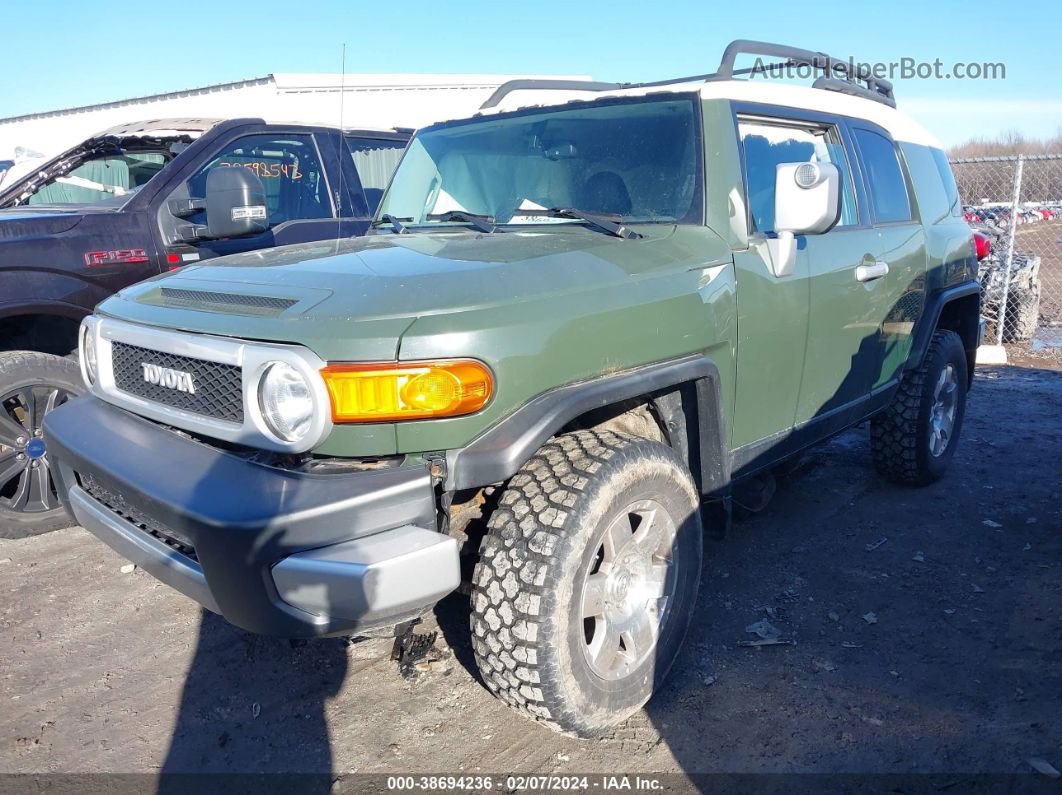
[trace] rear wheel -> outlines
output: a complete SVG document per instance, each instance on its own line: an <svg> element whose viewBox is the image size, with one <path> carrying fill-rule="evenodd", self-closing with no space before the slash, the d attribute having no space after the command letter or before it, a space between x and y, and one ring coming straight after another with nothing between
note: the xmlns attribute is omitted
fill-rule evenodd
<svg viewBox="0 0 1062 795"><path fill-rule="evenodd" d="M920 367L905 374L889 406L871 420L871 445L876 467L881 475L894 482L912 485L928 485L942 476L956 449L964 415L968 384L966 356L960 337L952 331L936 331Z"/></svg>
<svg viewBox="0 0 1062 795"><path fill-rule="evenodd" d="M0 353L0 538L17 538L33 535L68 526L70 521L58 498L45 441L42 436L42 420L48 412L84 390L78 365L70 359L43 353L16 351Z"/></svg>
<svg viewBox="0 0 1062 795"><path fill-rule="evenodd" d="M701 567L702 535L698 492L689 471L668 445L611 431L578 431L552 439L511 479L490 521L474 576L472 603L473 644L479 668L489 689L515 708L555 729L587 737L603 733L641 707L664 679L682 644L695 603Z"/></svg>

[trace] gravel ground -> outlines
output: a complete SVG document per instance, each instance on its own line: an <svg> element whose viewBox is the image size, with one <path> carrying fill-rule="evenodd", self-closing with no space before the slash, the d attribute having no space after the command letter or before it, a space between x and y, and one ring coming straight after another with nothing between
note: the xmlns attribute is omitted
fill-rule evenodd
<svg viewBox="0 0 1062 795"><path fill-rule="evenodd" d="M930 488L915 491L881 483L870 468L865 428L848 432L807 456L764 512L737 524L728 540L708 542L701 598L688 642L664 690L642 711L604 740L582 741L559 736L516 715L488 695L471 670L465 599L451 596L436 612L442 636L430 669L411 682L398 675L387 640L291 642L254 637L230 627L139 571L122 574L123 561L80 528L0 545L0 772L317 771L340 777L351 772L850 772L1027 773L1033 757L1062 768L1062 506L1056 498L1062 476L1062 374L1011 367L978 371L961 446L948 477ZM745 649L746 627L765 618L796 645Z"/></svg>

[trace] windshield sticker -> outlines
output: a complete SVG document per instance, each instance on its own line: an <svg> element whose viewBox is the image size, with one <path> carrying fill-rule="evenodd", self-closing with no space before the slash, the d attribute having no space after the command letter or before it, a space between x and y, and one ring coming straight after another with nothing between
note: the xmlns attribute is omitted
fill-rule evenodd
<svg viewBox="0 0 1062 795"><path fill-rule="evenodd" d="M548 223L552 224L563 223L571 220L560 218L552 217L547 214L541 215L521 215L517 223L527 224ZM517 209L520 211L533 211L540 210L545 211L548 209L540 204L525 198L520 204Z"/></svg>

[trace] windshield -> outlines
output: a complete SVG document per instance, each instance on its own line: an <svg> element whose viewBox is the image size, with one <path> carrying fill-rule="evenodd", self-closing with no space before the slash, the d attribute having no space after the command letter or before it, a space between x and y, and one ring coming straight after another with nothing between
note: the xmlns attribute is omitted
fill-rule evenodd
<svg viewBox="0 0 1062 795"><path fill-rule="evenodd" d="M31 205L122 203L160 171L172 154L166 150L99 154L80 161L78 165L60 176L54 177L36 189L24 203Z"/></svg>
<svg viewBox="0 0 1062 795"><path fill-rule="evenodd" d="M560 109L531 110L428 129L417 136L410 145L383 200L380 212L416 225L453 222L439 217L457 211L492 217L498 224L579 223L578 219L538 216L525 211L573 207L583 212L622 218L626 222L701 223L702 215L699 136L694 103L690 98L647 99L640 97Z"/></svg>

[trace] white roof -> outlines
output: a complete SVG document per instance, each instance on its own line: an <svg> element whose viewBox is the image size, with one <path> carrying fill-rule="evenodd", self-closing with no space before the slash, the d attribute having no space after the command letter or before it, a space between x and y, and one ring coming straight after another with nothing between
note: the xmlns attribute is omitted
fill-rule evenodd
<svg viewBox="0 0 1062 795"><path fill-rule="evenodd" d="M756 80L725 80L705 82L700 81L668 85L593 92L566 90L519 90L507 95L496 107L483 112L488 113L511 110L532 105L559 105L574 100L587 101L604 97L635 96L664 92L698 92L703 99L723 99L743 102L760 103L821 112L863 119L875 123L889 132L895 140L941 148L939 140L924 127L902 112L877 101L833 91L760 79Z"/></svg>

